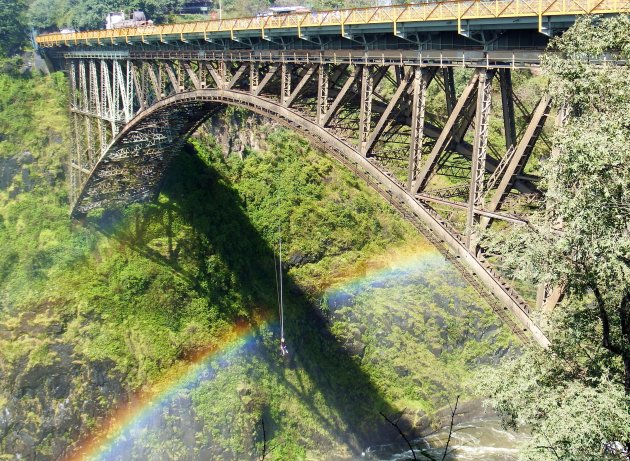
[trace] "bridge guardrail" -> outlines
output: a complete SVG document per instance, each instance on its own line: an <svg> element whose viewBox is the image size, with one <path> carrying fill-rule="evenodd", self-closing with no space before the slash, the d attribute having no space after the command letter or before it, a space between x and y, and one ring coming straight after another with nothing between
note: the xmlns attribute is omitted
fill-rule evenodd
<svg viewBox="0 0 630 461"><path fill-rule="evenodd" d="M245 31L260 31L261 36L265 37L265 30L278 29L297 29L297 35L301 37L304 31L310 28L339 27L343 36L345 26L381 24L392 24L395 35L399 24L418 22L445 21L456 21L461 32L461 22L467 20L500 18L537 17L540 31L543 17L568 15L605 14L630 12L630 0L464 0L364 8L318 11L277 16L263 16L182 23L120 29L87 31L67 34L56 33L41 35L36 38L37 43L44 47L67 45L116 43L116 39L144 41L147 36L162 39L176 36L184 42L187 34L200 34L207 39L207 34L226 32L233 38L234 32Z"/></svg>
<svg viewBox="0 0 630 461"><path fill-rule="evenodd" d="M540 50L521 50L517 52L501 51L460 50L418 51L391 50L367 51L350 50L343 52L335 50L297 50L285 51L275 50L253 51L225 51L173 50L141 51L125 50L115 51L95 49L63 52L64 59L95 59L142 60L147 59L162 60L185 59L208 61L230 61L266 63L273 62L283 62L291 64L330 64L431 66L448 67L499 68L522 69L540 66ZM596 65L606 64L624 66L628 65L627 60L604 57L600 59L585 58L587 62Z"/></svg>

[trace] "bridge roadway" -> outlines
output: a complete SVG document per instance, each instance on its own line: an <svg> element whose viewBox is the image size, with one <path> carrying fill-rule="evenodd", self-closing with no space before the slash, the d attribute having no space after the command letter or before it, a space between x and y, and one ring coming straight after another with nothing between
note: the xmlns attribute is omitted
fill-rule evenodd
<svg viewBox="0 0 630 461"><path fill-rule="evenodd" d="M250 18L110 31L97 31L39 36L37 40L51 68L66 70L70 83L70 107L73 148L70 170L72 216L78 217L95 208L112 207L155 197L168 166L181 144L203 123L228 105L243 108L270 118L301 133L322 150L338 159L370 184L450 258L481 295L522 339L526 330L538 345L546 347L550 342L532 319L529 305L489 263L480 244L479 233L490 226L527 224L526 207L542 200L536 177L525 171L533 149L546 150L544 126L552 110L552 101L544 94L532 108L520 100L512 86L512 74L538 66L541 52L549 38L546 34L559 33L579 15L594 12L609 14L627 10L629 0L537 0L467 1L347 10L273 18ZM558 300L559 290L539 289L539 305L550 307ZM489 136L492 123L500 125L501 142ZM443 105L442 115L431 112L429 103ZM468 82L456 91L455 79Z"/></svg>
<svg viewBox="0 0 630 461"><path fill-rule="evenodd" d="M341 37L369 47L374 44L381 49L391 47L399 49L406 40L411 48L423 47L429 49L440 46L430 40L430 33L451 32L476 41L486 41L486 34L495 42L497 31L535 30L548 35L567 29L574 21L576 16L590 14L607 15L630 11L629 0L463 0L349 9L342 9L275 16L262 16L203 21L147 27L78 32L71 34L50 34L39 37L38 44L48 47L88 45L141 44L163 44L173 42L185 43L194 41L217 42L224 48L226 42L241 42L246 46L261 40L286 44L282 39L297 40L302 46L311 42L317 49L335 37ZM526 33L530 46L540 44L540 38ZM348 47L349 43L341 44L333 43L333 48ZM508 46L522 48L526 43L512 43ZM300 48L293 41L290 48ZM378 40L372 41L375 36L380 36Z"/></svg>

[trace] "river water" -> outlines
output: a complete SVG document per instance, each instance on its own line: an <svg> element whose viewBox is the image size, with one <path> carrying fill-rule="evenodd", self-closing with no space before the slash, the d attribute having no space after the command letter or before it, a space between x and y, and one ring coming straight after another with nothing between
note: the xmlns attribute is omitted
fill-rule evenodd
<svg viewBox="0 0 630 461"><path fill-rule="evenodd" d="M455 424L453 430L446 460L512 461L517 459L519 447L527 440L527 435L503 429L499 417L483 416ZM433 434L412 442L418 460L442 460L446 443L448 438L449 427L444 427ZM413 459L412 454L404 442L402 444L382 445L367 448L361 459L373 461L400 461Z"/></svg>
<svg viewBox="0 0 630 461"><path fill-rule="evenodd" d="M480 365L497 366L510 347L504 348L507 333L493 313L474 295L466 282L450 263L432 248L424 248L401 252L402 256L393 255L377 270L368 270L362 276L332 287L327 291L327 306L335 320L357 326L358 330L346 341L356 350L356 344L370 343L376 346L363 352L363 361L377 364L384 369L391 368L390 373L400 385L407 384L419 399L445 406L454 400L454 393L459 393L460 383L472 377ZM484 411L480 402L467 402L458 411L445 460L473 460L496 461L517 460L520 446L527 440L527 435L502 429L500 417ZM424 438L413 441L416 458L422 460L442 460L449 433L448 424L433 433L423 431ZM414 459L404 440L392 444L367 447L361 459L384 461L398 461ZM442 422L450 421L450 412L447 418L441 417ZM422 388L422 383L431 382L430 386Z"/></svg>

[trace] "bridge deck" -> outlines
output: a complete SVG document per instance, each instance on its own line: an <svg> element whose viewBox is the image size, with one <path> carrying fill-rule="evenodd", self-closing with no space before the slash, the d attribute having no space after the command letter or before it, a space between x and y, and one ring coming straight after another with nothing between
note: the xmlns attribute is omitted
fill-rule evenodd
<svg viewBox="0 0 630 461"><path fill-rule="evenodd" d="M87 31L68 34L55 33L38 36L37 43L44 47L91 45L113 45L123 43L138 43L145 44L177 41L226 39L237 40L246 37L269 39L271 31L276 36L290 36L307 39L311 35L339 35L346 38L355 33L392 33L399 38L411 32L442 31L454 31L465 34L470 22L480 29L532 29L544 32L554 24L566 27L571 24L577 16L589 14L609 14L630 12L630 0L464 0L352 9L343 9L276 16L261 16L120 29Z"/></svg>

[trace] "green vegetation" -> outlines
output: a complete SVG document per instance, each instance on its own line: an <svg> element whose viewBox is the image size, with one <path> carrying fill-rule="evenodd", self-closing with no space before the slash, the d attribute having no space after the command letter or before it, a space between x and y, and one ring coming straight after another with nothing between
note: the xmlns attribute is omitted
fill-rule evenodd
<svg viewBox="0 0 630 461"><path fill-rule="evenodd" d="M162 418L161 430L148 427L129 452L143 458L148 453L200 459L250 458L260 443L259 422L265 418L269 440L275 447L270 459L318 458L324 446L343 456L393 436L378 413L408 408L410 431L422 430L421 417L447 404L478 362L499 360L512 340L498 321L450 267L366 185L292 133L267 125L264 148L226 157L210 136L197 137L175 160L157 202L98 213L79 224L69 221L64 166L67 151L64 77L58 74L46 77L0 75L0 174L0 291L0 399L11 416L0 428L0 451L45 459L56 458L82 435L101 426L103 416L133 392L165 386L171 374L184 368L191 353L221 346L237 324L253 331L253 346L229 356L229 366L216 366L214 378L182 391L177 409ZM368 279L373 270L391 267L390 251L428 255L429 261L403 285L394 277L382 292L368 285L344 306L330 304L332 293L344 291L352 273ZM280 233L286 243L287 333L292 360L284 364L278 357L273 249ZM182 431L197 435L191 440L181 437ZM194 425L184 431L183 426L192 418Z"/></svg>
<svg viewBox="0 0 630 461"><path fill-rule="evenodd" d="M532 227L521 228L507 239L498 238L495 246L515 275L526 280L564 286L567 298L552 318L552 347L546 351L531 350L504 368L499 379L487 383L495 403L512 425L527 424L535 435L522 458L536 460L555 458L565 460L606 459L627 459L630 448L630 237L628 226L630 219L630 157L627 144L630 137L630 96L627 91L630 80L630 68L613 64L593 65L586 58L628 59L630 20L626 16L612 19L584 19L551 45L558 53L546 57L544 64L551 81L550 89L559 106L567 109L566 123L555 133L555 148L549 160L542 165L547 188L547 210L532 220Z"/></svg>
<svg viewBox="0 0 630 461"><path fill-rule="evenodd" d="M169 14L176 12L183 2L178 0L82 0L69 2L65 0L31 0L28 6L28 15L31 25L37 29L44 30L55 28L73 27L79 29L104 29L105 18L108 12L124 11L128 13L135 10L143 10L149 18L158 23L166 21Z"/></svg>
<svg viewBox="0 0 630 461"><path fill-rule="evenodd" d="M252 330L251 345L228 353L208 369L210 377L178 391L178 406L159 415L159 425L140 427L141 436L130 441L118 458L243 459L261 451L260 421L266 421L272 459L321 458L323 448L342 457L391 436L378 412L409 411L404 427L417 434L423 427L422 415L431 414L454 398L479 364L496 364L512 346L510 335L446 262L365 185L291 132L267 126L264 147L228 157L208 134L198 136L176 157L157 202L95 213L79 224L68 219L65 167L68 144L64 77L59 73L46 77L19 74L19 61L4 59L0 76L0 402L0 456L56 459L90 430L98 433L105 415L135 393L156 392L199 351L219 349L237 328ZM630 448L630 315L629 166L630 74L627 67L588 64L587 57L628 57L630 20L619 18L608 20L587 19L552 44L559 53L546 58L547 77L515 81L516 90L532 105L548 78L555 101L569 110L565 125L555 133L555 150L549 162L537 151L529 172L543 172L548 190L546 212L508 237L496 235L491 245L502 256L505 271L529 282L564 286L568 296L550 320L553 345L548 351L530 350L487 374L480 386L512 427L528 426L534 435L521 457L528 460L626 459ZM0 57L12 57L24 46L28 22L36 27L100 27L106 12L125 8L143 8L153 20L164 21L180 2L173 0L122 2L37 0L27 3L0 0ZM278 358L273 248L280 235L286 243L288 363ZM246 15L269 6L266 2L226 1L225 15ZM427 109L441 118L442 95L432 93ZM492 119L490 141L500 146L501 122ZM313 2L317 8L340 6L336 1ZM468 75L458 71L456 84L461 89Z"/></svg>
<svg viewBox="0 0 630 461"><path fill-rule="evenodd" d="M25 12L25 4L24 0L0 0L0 58L5 58L10 57L19 52L26 41L27 37L27 32Z"/></svg>
<svg viewBox="0 0 630 461"><path fill-rule="evenodd" d="M46 31L68 27L84 30L91 29L100 29L104 27L105 17L108 12L121 11L130 12L137 9L145 11L147 17L157 23L174 22L179 22L187 20L201 20L208 19L208 15L178 15L180 8L185 2L181 0L57 0L31 0L27 2L20 0L0 0L0 8L6 3L6 9L15 12L22 11L26 5L28 10L25 16L28 20L28 24L40 31ZM296 3L288 0L224 0L214 2L212 9L217 12L221 3L223 18L242 17L248 17L267 10L270 6L295 5ZM320 10L369 6L374 6L374 2L367 0L307 0L298 3L302 5ZM12 32L16 29L12 23L10 36L13 40L18 36ZM0 9L0 21L2 18L2 9ZM401 0L393 3L405 3Z"/></svg>

